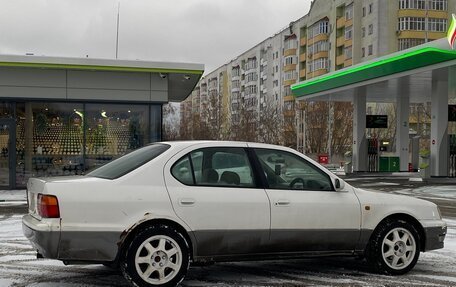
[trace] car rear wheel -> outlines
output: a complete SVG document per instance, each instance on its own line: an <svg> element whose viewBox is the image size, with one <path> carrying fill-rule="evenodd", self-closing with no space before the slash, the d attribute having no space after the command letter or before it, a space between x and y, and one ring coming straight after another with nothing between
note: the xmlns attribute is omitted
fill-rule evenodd
<svg viewBox="0 0 456 287"><path fill-rule="evenodd" d="M124 277L135 286L160 286L162 287L175 286L183 280L189 267L189 248L184 236L179 231L167 226L162 225L158 226L151 226L139 233L132 241L126 252L126 255L121 266Z"/></svg>
<svg viewBox="0 0 456 287"><path fill-rule="evenodd" d="M383 223L375 230L368 247L366 256L368 261L376 272L394 275L399 275L404 274L411 270L415 265L419 257L420 249L420 239L418 233L413 225L405 221L400 220L396 221L389 220Z"/></svg>

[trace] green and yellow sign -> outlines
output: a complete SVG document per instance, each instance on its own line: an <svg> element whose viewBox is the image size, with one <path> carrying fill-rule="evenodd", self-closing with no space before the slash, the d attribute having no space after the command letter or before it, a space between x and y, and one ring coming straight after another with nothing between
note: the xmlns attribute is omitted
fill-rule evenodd
<svg viewBox="0 0 456 287"><path fill-rule="evenodd" d="M454 14L452 14L452 18L450 26L448 31L447 38L452 49L454 46L454 44L456 40L456 15Z"/></svg>

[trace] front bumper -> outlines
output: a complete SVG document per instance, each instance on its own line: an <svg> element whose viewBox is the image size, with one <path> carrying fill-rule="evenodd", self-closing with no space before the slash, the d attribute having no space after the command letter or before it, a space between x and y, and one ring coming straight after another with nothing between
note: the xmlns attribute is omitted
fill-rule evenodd
<svg viewBox="0 0 456 287"><path fill-rule="evenodd" d="M22 226L23 232L26 238L30 241L32 245L43 257L53 259L57 259L58 255L58 247L60 239L60 224L59 219L54 219L48 222L44 222L39 220L35 218L29 214L22 217Z"/></svg>
<svg viewBox="0 0 456 287"><path fill-rule="evenodd" d="M424 251L428 251L443 248L444 246L444 240L447 233L447 226L445 222L441 220L436 221L432 222L427 222L423 224L425 235L425 242Z"/></svg>

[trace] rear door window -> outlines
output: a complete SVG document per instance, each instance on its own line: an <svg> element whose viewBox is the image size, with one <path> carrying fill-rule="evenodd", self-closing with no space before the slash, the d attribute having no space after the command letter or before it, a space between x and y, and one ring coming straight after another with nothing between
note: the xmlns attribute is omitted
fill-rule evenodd
<svg viewBox="0 0 456 287"><path fill-rule="evenodd" d="M115 179L120 177L134 170L148 162L152 160L170 148L170 145L164 144L152 144L136 150L121 157L102 166L87 174L86 176L96 177L108 179Z"/></svg>
<svg viewBox="0 0 456 287"><path fill-rule="evenodd" d="M181 182L187 185L214 186L227 187L254 187L255 183L252 169L246 151L242 148L216 147L218 148L205 148L194 151L180 159L172 168L171 172L174 177ZM193 182L193 177L187 174L186 170L189 166L192 170L195 182Z"/></svg>

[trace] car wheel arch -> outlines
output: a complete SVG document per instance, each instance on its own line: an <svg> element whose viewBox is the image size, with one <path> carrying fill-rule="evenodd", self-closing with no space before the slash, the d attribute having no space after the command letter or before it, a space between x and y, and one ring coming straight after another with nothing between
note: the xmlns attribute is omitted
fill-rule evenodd
<svg viewBox="0 0 456 287"><path fill-rule="evenodd" d="M121 238L118 244L119 245L119 249L116 261L124 257L128 248L128 247L137 234L142 230L148 227L153 226L165 226L176 229L180 233L183 235L189 247L190 258L193 259L195 240L183 226L176 222L169 219L159 218L152 218L154 219L144 220L137 223L123 233L122 232Z"/></svg>
<svg viewBox="0 0 456 287"><path fill-rule="evenodd" d="M426 238L424 228L418 220L414 217L408 214L404 213L394 213L396 214L391 214L386 217L383 219L377 224L370 237L368 243L371 241L372 237L380 226L385 222L388 221L399 221L401 220L413 225L418 233L420 242L420 251L424 252Z"/></svg>

